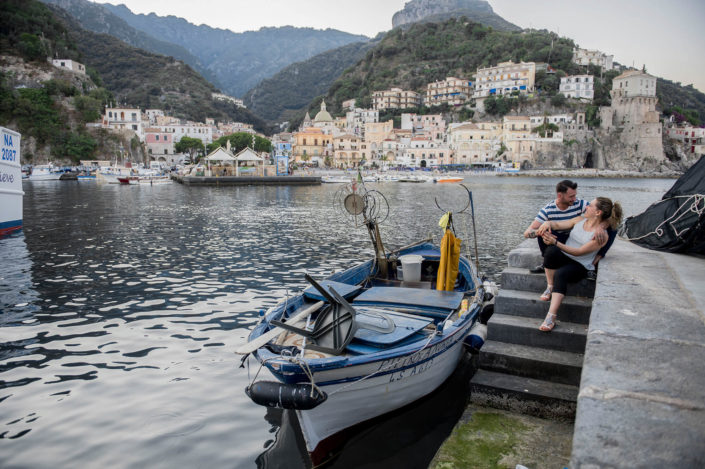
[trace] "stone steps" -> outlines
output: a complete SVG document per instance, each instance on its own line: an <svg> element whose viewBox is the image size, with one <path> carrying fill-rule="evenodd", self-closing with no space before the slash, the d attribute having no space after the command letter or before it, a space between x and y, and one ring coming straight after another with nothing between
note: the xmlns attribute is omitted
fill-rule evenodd
<svg viewBox="0 0 705 469"><path fill-rule="evenodd" d="M529 318L519 316L499 314L496 310L488 325L488 333L487 340L535 347L577 353L583 353L585 348L587 333L587 325L571 323L559 320L552 332L543 332L538 329L544 319Z"/></svg>
<svg viewBox="0 0 705 469"><path fill-rule="evenodd" d="M503 270L501 277L501 288L504 289L525 291L541 293L546 289L546 279L545 274L536 274L530 273L526 268L509 267ZM596 282L585 279L577 283L569 284L567 289L566 296L593 298L595 289Z"/></svg>
<svg viewBox="0 0 705 469"><path fill-rule="evenodd" d="M489 341L483 346L479 359L479 367L486 370L576 386L579 385L583 360L583 354L534 347L526 345Z"/></svg>
<svg viewBox="0 0 705 469"><path fill-rule="evenodd" d="M539 293L517 290L503 289L500 290L495 302L495 309L505 314L544 319L550 306L550 302L539 300ZM561 306L559 313L560 320L564 320L568 322L588 325L592 303L590 299L582 297L576 297L566 296Z"/></svg>
<svg viewBox="0 0 705 469"><path fill-rule="evenodd" d="M549 308L549 303L538 299L546 284L545 274L531 274L529 269L541 263L541 256L534 240L527 240L509 254L509 265L502 273L500 291L495 300L494 314L489 321L487 340L480 352L477 372L471 381L471 398L475 402L516 412L551 418L574 418L590 315L596 282L585 280L568 286L567 294L560 308L556 327L550 333L538 330Z"/></svg>
<svg viewBox="0 0 705 469"><path fill-rule="evenodd" d="M575 415L577 399L579 388L575 386L557 383L479 369L475 374L471 382L471 397L474 403L507 410L515 412L549 418L562 418L573 419Z"/></svg>

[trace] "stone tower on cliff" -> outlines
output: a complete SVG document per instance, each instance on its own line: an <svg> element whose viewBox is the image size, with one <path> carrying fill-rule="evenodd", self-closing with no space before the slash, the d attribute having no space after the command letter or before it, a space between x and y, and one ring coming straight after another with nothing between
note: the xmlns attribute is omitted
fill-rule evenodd
<svg viewBox="0 0 705 469"><path fill-rule="evenodd" d="M656 77L649 75L645 71L629 70L614 78L611 93L612 102L610 107L604 107L600 108L601 130L611 133L619 134L621 142L639 158L654 164L664 160L664 155L662 139L662 129L659 119L659 114L655 107L658 101L656 94Z"/></svg>

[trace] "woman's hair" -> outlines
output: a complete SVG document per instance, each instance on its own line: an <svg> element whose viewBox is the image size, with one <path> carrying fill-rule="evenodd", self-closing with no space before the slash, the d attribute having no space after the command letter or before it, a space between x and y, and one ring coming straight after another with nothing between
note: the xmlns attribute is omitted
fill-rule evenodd
<svg viewBox="0 0 705 469"><path fill-rule="evenodd" d="M617 228L621 222L622 216L623 214L621 204L618 202L612 202L609 198L601 197L596 197L596 209L601 211L601 220L607 220L610 227L613 230Z"/></svg>

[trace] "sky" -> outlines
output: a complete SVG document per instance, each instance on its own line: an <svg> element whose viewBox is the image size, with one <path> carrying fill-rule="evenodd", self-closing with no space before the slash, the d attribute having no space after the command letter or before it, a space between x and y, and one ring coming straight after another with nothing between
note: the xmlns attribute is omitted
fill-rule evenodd
<svg viewBox="0 0 705 469"><path fill-rule="evenodd" d="M506 20L524 28L547 29L574 40L581 48L596 49L613 56L621 64L640 68L645 65L649 73L705 91L705 35L701 32L705 19L705 0L699 0L505 0L488 0L495 12ZM135 13L147 14L153 12L161 16L172 15L184 18L190 22L240 32L258 29L265 26L280 26L291 25L299 27L328 28L374 37L377 33L391 29L393 14L402 9L407 0L264 0L254 2L249 0L101 0L95 0L99 3L124 4Z"/></svg>

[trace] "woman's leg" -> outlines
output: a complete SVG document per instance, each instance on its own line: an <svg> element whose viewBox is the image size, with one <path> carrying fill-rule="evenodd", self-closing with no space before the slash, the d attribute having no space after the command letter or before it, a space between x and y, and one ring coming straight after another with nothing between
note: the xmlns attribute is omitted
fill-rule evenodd
<svg viewBox="0 0 705 469"><path fill-rule="evenodd" d="M547 282L547 288L541 296L540 299L544 301L549 301L553 290L555 270L565 264L568 258L556 246L552 245L547 247L544 254L544 269Z"/></svg>
<svg viewBox="0 0 705 469"><path fill-rule="evenodd" d="M559 268L554 275L554 288L551 295L551 302L548 313L544 322L539 329L547 332L552 330L555 326L555 321L557 317L557 313L564 298L567 290L567 284L570 282L576 282L586 277L588 271L578 262L568 258L570 262Z"/></svg>

